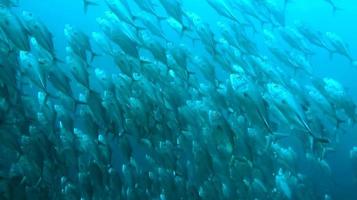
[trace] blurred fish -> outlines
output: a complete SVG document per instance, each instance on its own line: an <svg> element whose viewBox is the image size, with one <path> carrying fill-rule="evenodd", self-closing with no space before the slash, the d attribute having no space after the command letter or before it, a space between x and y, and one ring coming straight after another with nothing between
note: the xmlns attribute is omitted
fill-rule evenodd
<svg viewBox="0 0 357 200"><path fill-rule="evenodd" d="M354 60L350 53L347 45L336 33L330 32L326 32L325 35L327 39L328 44L325 45L331 45L330 56L330 58L332 58L334 53L340 54L341 55L345 57L352 63L354 62Z"/></svg>
<svg viewBox="0 0 357 200"><path fill-rule="evenodd" d="M29 36L29 35L24 26L24 25L19 17L15 15L9 10L5 8L0 8L0 26L3 31L10 41L15 45L17 49L25 51L30 51Z"/></svg>
<svg viewBox="0 0 357 200"><path fill-rule="evenodd" d="M296 101L293 96L287 89L280 85L274 83L270 83L268 84L267 85L267 89L272 98L274 104L275 104L290 123L297 125L304 130L306 130L307 133L312 136L312 138L319 142L325 143L329 143L329 140L325 138L321 138L313 133L313 132L307 122L306 116L301 106Z"/></svg>
<svg viewBox="0 0 357 200"><path fill-rule="evenodd" d="M41 46L52 55L53 59L57 59L55 53L55 51L53 41L53 36L52 34L45 25L45 24L35 17L32 13L23 10L22 14L24 23L24 26L30 35L36 39L36 40L39 44Z"/></svg>
<svg viewBox="0 0 357 200"><path fill-rule="evenodd" d="M240 23L239 21L232 12L229 8L224 2L225 1L213 0L207 0L207 3L219 14L223 16L236 22Z"/></svg>
<svg viewBox="0 0 357 200"><path fill-rule="evenodd" d="M99 30L89 33L69 24L64 27L65 63L56 58L61 52L53 41L54 35L42 20L30 13L14 7L15 1L2 0L0 7L0 154L0 199L235 199L303 199L330 198L330 189L321 183L330 182L334 171L327 161L328 152L334 151L345 131L357 123L357 106L344 85L331 78L321 78L314 70L315 65L321 64L315 55L322 49L339 54L354 62L347 42L332 32L323 33L303 23L292 24L287 7L291 1L254 0L230 1L206 0L212 16L200 15L194 12L181 0L134 0L105 0L108 11L96 14ZM83 0L85 12L99 1ZM320 190L313 188L315 173L318 178ZM349 155L354 165L356 151L352 149ZM211 23L216 16L222 21ZM100 52L103 56L92 62Z"/></svg>
<svg viewBox="0 0 357 200"><path fill-rule="evenodd" d="M134 0L136 4L140 7L140 9L146 12L151 14L156 17L158 21L165 19L165 17L162 17L157 14L157 10L156 12L154 1L153 3L151 0Z"/></svg>
<svg viewBox="0 0 357 200"><path fill-rule="evenodd" d="M86 61L87 59L86 54L87 50L91 55L91 62L97 56L98 56L93 50L91 46L90 39L85 33L67 24L65 27L64 32L67 39L69 45L72 50L73 51L84 60Z"/></svg>

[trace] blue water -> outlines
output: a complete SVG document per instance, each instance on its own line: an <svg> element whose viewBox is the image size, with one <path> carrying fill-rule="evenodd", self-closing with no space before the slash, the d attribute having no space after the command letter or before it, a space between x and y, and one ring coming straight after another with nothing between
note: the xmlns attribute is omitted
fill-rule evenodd
<svg viewBox="0 0 357 200"><path fill-rule="evenodd" d="M331 8L324 0L293 0L288 6L286 12L287 25L293 25L296 20L310 25L321 32L331 31L336 33L342 37L348 44L353 56L357 59L357 4L355 0L342 0L336 1L337 5L343 10L333 13ZM54 35L55 46L59 57L65 57L66 40L63 31L65 24L75 25L78 28L89 34L94 31L101 31L96 22L96 18L102 16L107 9L103 2L100 6L90 7L86 15L83 11L82 0L23 0L20 7L15 9L19 13L23 10L29 11L33 13L45 23ZM353 179L353 171L357 166L353 166L349 156L349 152L353 146L357 146L357 138L356 127L351 127L346 133L341 136L341 141L336 147L335 152L328 155L327 160L330 165L332 173L333 185L328 187L333 191L329 191L335 199L341 199L352 200L357 199L357 186ZM312 57L313 73L320 77L330 77L337 80L347 87L349 93L357 103L357 69L350 65L347 59L341 56L336 55L330 60L328 52L317 49L313 51L317 53ZM204 0L184 0L184 9L193 11L199 15L215 29L217 29L216 22L222 19L208 6ZM105 57L100 57L93 62L93 66L104 66L113 64ZM319 190L319 185L324 185L324 178L315 174L313 181L314 186Z"/></svg>

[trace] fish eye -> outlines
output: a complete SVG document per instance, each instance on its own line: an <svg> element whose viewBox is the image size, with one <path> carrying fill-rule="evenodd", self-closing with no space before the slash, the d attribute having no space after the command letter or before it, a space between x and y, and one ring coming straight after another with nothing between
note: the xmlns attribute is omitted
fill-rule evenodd
<svg viewBox="0 0 357 200"><path fill-rule="evenodd" d="M4 22L5 22L5 25L9 25L10 23L6 18Z"/></svg>
<svg viewBox="0 0 357 200"><path fill-rule="evenodd" d="M287 104L286 100L282 100L281 103L283 104Z"/></svg>
<svg viewBox="0 0 357 200"><path fill-rule="evenodd" d="M248 97L248 96L247 92L244 92L243 95L244 97Z"/></svg>

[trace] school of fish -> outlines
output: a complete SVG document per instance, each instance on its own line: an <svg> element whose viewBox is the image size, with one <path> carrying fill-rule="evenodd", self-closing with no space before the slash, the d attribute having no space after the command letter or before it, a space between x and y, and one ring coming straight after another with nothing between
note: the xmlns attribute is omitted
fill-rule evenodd
<svg viewBox="0 0 357 200"><path fill-rule="evenodd" d="M20 8L21 3L14 0L0 0L0 199L78 199L82 200L123 199L185 200L190 199L294 199L298 200L321 199L332 199L331 186L326 186L326 190L315 190L309 173L319 173L329 185L332 170L325 158L338 143L342 134L357 122L356 104L343 85L333 78L315 76L311 59L318 49L333 55L345 57L353 67L356 63L346 41L334 32L321 32L304 23L286 24L285 12L291 1L257 0L202 0L220 18L219 22L206 23L199 14L186 9L181 0L83 0L84 12L94 12L97 5L106 6L107 11L95 20L101 31L89 33L83 31L74 24L65 25L63 33L66 39L65 58L59 57L53 34L37 15L28 11L13 11ZM357 146L350 151L350 156L357 166ZM342 12L332 0L324 0L336 11ZM100 66L96 59L106 59L111 65ZM306 172L305 165L310 166L312 172Z"/></svg>

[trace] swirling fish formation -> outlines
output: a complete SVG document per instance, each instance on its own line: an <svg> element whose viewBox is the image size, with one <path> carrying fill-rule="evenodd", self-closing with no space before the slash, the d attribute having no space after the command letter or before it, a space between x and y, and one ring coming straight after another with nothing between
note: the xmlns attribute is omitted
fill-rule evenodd
<svg viewBox="0 0 357 200"><path fill-rule="evenodd" d="M85 12L94 12L96 5L106 6L107 11L95 21L102 31L87 33L74 25L65 25L66 58L60 58L53 40L53 34L41 20L30 12L15 13L13 6L21 6L13 0L0 0L0 199L155 199L159 200L214 199L331 199L331 170L325 156L333 150L343 132L357 122L356 105L342 84L332 78L319 78L313 71L313 65L310 61L318 49L345 57L352 64L356 64L346 42L335 33L318 31L303 23L287 24L284 14L291 1L247 0L208 0L199 2L208 6L221 19L216 28L202 19L204 17L186 9L180 0L108 0L104 2L84 0ZM324 190L315 190L310 173L320 174L328 184ZM351 149L351 158L357 161L357 149ZM336 10L340 10L332 1L327 1ZM96 62L100 58L112 64ZM311 166L312 172L307 172L306 165Z"/></svg>

